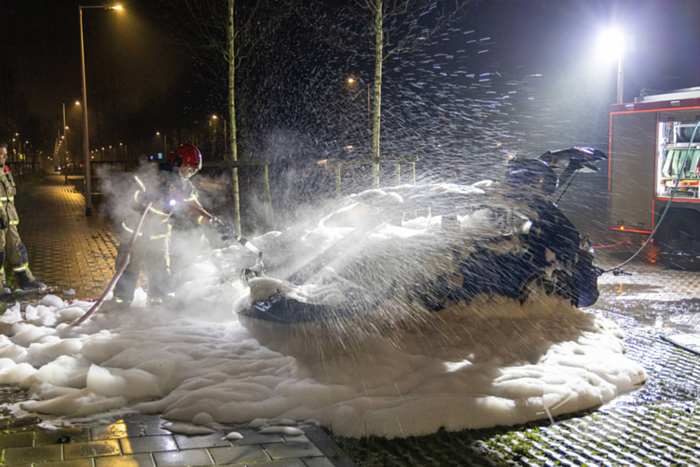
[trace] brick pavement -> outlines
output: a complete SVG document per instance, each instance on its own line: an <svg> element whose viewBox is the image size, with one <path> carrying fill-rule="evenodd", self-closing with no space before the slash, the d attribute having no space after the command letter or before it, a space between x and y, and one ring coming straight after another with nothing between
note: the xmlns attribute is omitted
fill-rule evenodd
<svg viewBox="0 0 700 467"><path fill-rule="evenodd" d="M113 266L116 255L117 241L111 230L111 225L105 218L94 214L90 219L84 215L84 197L75 191L72 185L66 186L60 176L51 175L47 177L44 185L39 187L32 195L29 201L19 205L20 222L19 227L21 237L28 250L31 270L39 280L56 289L56 294L60 296L63 290L75 289L77 298L93 297L100 295L113 273ZM9 285L15 285L12 274L8 274Z"/></svg>
<svg viewBox="0 0 700 467"><path fill-rule="evenodd" d="M302 436L264 435L248 427L234 427L204 436L175 435L161 428L162 420L156 415L134 415L115 420L109 424L93 424L54 431L45 430L37 425L39 420L33 417L13 418L5 408L0 413L0 466L27 467L33 466L52 467L170 467L224 465L274 467L325 467L354 465L322 429L314 425L299 426L305 432ZM61 295L63 290L74 289L78 298L98 296L112 276L117 244L109 221L94 211L92 219L84 216L84 196L65 184L60 176L51 175L32 195L30 200L18 206L20 213L20 234L29 251L30 267L39 280L56 289L56 294ZM0 405L26 400L28 394L17 387L0 387ZM237 431L243 435L243 439L231 441L221 439L230 431ZM14 278L8 277L12 286Z"/></svg>
<svg viewBox="0 0 700 467"><path fill-rule="evenodd" d="M549 427L549 421L482 432L445 433L405 440L339 440L347 448L367 449L368 455L353 454L370 465L489 465L504 463L527 465L700 465L700 408L697 404L700 387L700 357L670 345L659 337L669 332L700 331L700 303L700 273L662 270L656 253L651 248L644 259L626 267L634 276L601 276L601 301L596 305L627 330L628 356L644 365L651 377L642 390L622 397L600 411L562 420ZM176 436L162 429L158 416L137 415L113 421L110 425L90 425L55 431L42 430L33 418L18 419L5 416L0 421L0 465L19 466L123 467L127 466L244 465L314 467L353 464L317 426L304 427L305 436L261 435L247 428L236 429L246 436L240 441L221 440L227 430L199 437ZM73 287L79 297L98 295L110 277L117 246L108 221L98 216L89 219L84 216L84 197L62 183L61 177L51 176L26 205L20 206L20 231L29 251L31 266L38 278L60 291ZM597 255L601 267L614 266L632 254L632 250ZM22 390L0 387L0 402L15 402L27 396Z"/></svg>

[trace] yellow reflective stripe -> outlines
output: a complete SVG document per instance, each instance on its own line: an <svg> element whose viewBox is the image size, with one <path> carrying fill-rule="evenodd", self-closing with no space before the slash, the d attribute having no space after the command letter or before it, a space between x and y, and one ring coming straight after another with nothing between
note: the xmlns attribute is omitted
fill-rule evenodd
<svg viewBox="0 0 700 467"><path fill-rule="evenodd" d="M12 197L0 197L0 201L14 201L14 196L10 196Z"/></svg>
<svg viewBox="0 0 700 467"><path fill-rule="evenodd" d="M170 232L165 234L151 235L150 238L150 240L154 240L167 238L170 236Z"/></svg>
<svg viewBox="0 0 700 467"><path fill-rule="evenodd" d="M16 272L22 272L27 270L28 268L28 263L25 263L21 265L21 266L13 268L13 271Z"/></svg>
<svg viewBox="0 0 700 467"><path fill-rule="evenodd" d="M19 220L10 220L9 223L10 226L17 225L19 224Z"/></svg>
<svg viewBox="0 0 700 467"><path fill-rule="evenodd" d="M0 274L4 274L4 266L3 266L1 267L0 268Z"/></svg>
<svg viewBox="0 0 700 467"><path fill-rule="evenodd" d="M134 201L138 203L138 195L142 192L139 190L137 190L134 195Z"/></svg>
<svg viewBox="0 0 700 467"><path fill-rule="evenodd" d="M144 192L146 191L146 188L144 184L140 179L139 177L135 175L134 178Z"/></svg>
<svg viewBox="0 0 700 467"><path fill-rule="evenodd" d="M185 202L197 200L197 196L196 194L192 194L190 197L184 200Z"/></svg>
<svg viewBox="0 0 700 467"><path fill-rule="evenodd" d="M123 229L127 231L128 232L133 234L134 230L127 227L125 223L123 221L122 225ZM139 237L143 235L142 234L140 231L138 234Z"/></svg>
<svg viewBox="0 0 700 467"><path fill-rule="evenodd" d="M124 300L118 297L114 297L113 300L117 303L122 303Z"/></svg>
<svg viewBox="0 0 700 467"><path fill-rule="evenodd" d="M202 216L200 215L197 221L198 223L198 224L202 225L203 224L204 216Z"/></svg>
<svg viewBox="0 0 700 467"><path fill-rule="evenodd" d="M155 208L151 206L149 210L150 211L162 216L168 217L171 215L168 213L166 213Z"/></svg>

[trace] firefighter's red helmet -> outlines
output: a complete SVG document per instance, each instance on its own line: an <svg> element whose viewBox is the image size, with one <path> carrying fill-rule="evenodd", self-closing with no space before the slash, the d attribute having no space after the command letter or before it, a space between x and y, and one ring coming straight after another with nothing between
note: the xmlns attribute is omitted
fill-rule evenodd
<svg viewBox="0 0 700 467"><path fill-rule="evenodd" d="M178 167L185 165L187 165L197 170L200 170L202 166L202 157L198 148L191 144L184 144L177 149L171 154L170 159L173 166Z"/></svg>

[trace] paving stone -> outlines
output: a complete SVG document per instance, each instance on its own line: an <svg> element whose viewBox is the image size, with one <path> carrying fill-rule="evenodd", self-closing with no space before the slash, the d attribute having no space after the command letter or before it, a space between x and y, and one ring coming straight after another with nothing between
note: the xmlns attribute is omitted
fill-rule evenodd
<svg viewBox="0 0 700 467"><path fill-rule="evenodd" d="M89 457L112 456L121 454L120 446L118 440L103 440L99 441L93 441L81 443L75 443L64 445L64 455L65 459L71 459L83 457Z"/></svg>
<svg viewBox="0 0 700 467"><path fill-rule="evenodd" d="M257 445L251 445L247 446L225 447L210 448L209 451L217 465L218 464L238 464L242 463L267 461L271 459L266 455L261 446Z"/></svg>
<svg viewBox="0 0 700 467"><path fill-rule="evenodd" d="M99 426L91 428L91 440L102 440L144 436L145 434L145 428L139 423L114 423L114 424Z"/></svg>
<svg viewBox="0 0 700 467"><path fill-rule="evenodd" d="M199 436L195 436L175 435L175 439L180 449L190 449L214 447L231 446L231 444L228 440L222 439L226 434L222 432L215 432L217 433Z"/></svg>
<svg viewBox="0 0 700 467"><path fill-rule="evenodd" d="M130 438L125 438L120 440L123 454L131 454L149 452L176 451L178 447L173 437L171 436L146 436L148 437Z"/></svg>
<svg viewBox="0 0 700 467"><path fill-rule="evenodd" d="M23 431L34 431L37 429L37 425L41 420L35 417L31 417L13 418L10 417L0 420L0 430L6 431L10 433L18 432Z"/></svg>
<svg viewBox="0 0 700 467"><path fill-rule="evenodd" d="M160 423L161 417L159 414L142 414L139 413L135 414L130 414L122 418L126 422L133 422L137 423L140 422L149 423L153 422Z"/></svg>
<svg viewBox="0 0 700 467"><path fill-rule="evenodd" d="M304 464L308 467L335 467L331 461L326 458L322 457L318 457L316 458L311 458L303 459Z"/></svg>
<svg viewBox="0 0 700 467"><path fill-rule="evenodd" d="M156 422L145 422L142 424L144 427L146 436L169 435L173 434L171 432L161 427L161 422L160 421Z"/></svg>
<svg viewBox="0 0 700 467"><path fill-rule="evenodd" d="M62 460L62 446L58 445L52 446L45 446L21 448L7 449L4 452L6 464L8 465L25 463L57 461Z"/></svg>
<svg viewBox="0 0 700 467"><path fill-rule="evenodd" d="M207 466L214 465L210 456L206 450L201 449L199 450L191 450L175 452L162 452L153 454L157 467L181 467L185 466L192 467Z"/></svg>
<svg viewBox="0 0 700 467"><path fill-rule="evenodd" d="M312 457L318 457L323 456L323 453L315 446L311 443L305 443L287 443L263 445L264 448L273 459L295 458Z"/></svg>
<svg viewBox="0 0 700 467"><path fill-rule="evenodd" d="M34 440L34 432L27 432L25 433L15 433L4 435L0 435L0 449L9 448L16 448L29 447L33 446Z"/></svg>
<svg viewBox="0 0 700 467"><path fill-rule="evenodd" d="M90 441L90 432L88 428L63 428L56 430L41 430L36 432L36 438L35 445L66 444L77 442L83 442ZM66 439L64 438L71 438L67 443L60 443Z"/></svg>
<svg viewBox="0 0 700 467"><path fill-rule="evenodd" d="M95 467L154 467L155 464L151 454L137 454L135 455L114 456L108 457L95 458Z"/></svg>
<svg viewBox="0 0 700 467"><path fill-rule="evenodd" d="M304 463L301 459L284 459L282 460L277 460L268 462L264 462L256 464L251 464L251 466L259 467L306 467Z"/></svg>
<svg viewBox="0 0 700 467"><path fill-rule="evenodd" d="M53 462L37 464L36 465L43 467L93 467L92 459L73 459L71 460L61 461L57 462Z"/></svg>
<svg viewBox="0 0 700 467"><path fill-rule="evenodd" d="M310 442L306 435L302 434L303 435L292 436L283 434L282 437L284 438L285 442Z"/></svg>
<svg viewBox="0 0 700 467"><path fill-rule="evenodd" d="M75 299L98 295L113 273L113 265L116 254L116 238L108 221L95 213L90 218L84 217L84 197L71 187L66 187L60 176L51 175L45 178L45 183L34 190L30 202L17 204L21 220L19 227L23 242L28 249L30 267L39 280L50 286L56 286L59 296L63 290L73 288L76 292ZM8 277L8 285L16 287L16 278L11 273Z"/></svg>

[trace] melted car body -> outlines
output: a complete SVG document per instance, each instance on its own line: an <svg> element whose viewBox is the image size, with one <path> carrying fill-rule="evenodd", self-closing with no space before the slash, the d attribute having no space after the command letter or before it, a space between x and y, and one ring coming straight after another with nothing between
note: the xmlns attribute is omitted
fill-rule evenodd
<svg viewBox="0 0 700 467"><path fill-rule="evenodd" d="M541 159L511 160L503 182L485 181L468 186L448 184L390 187L349 196L305 230L306 235L328 233L329 229L344 229L339 239L319 253L306 258L291 271L280 263L265 273L279 281L279 287L270 285L270 278L260 277L251 279L251 299L238 313L246 317L281 324L290 324L340 318L390 306L402 306L438 313L454 303L470 303L478 297L504 296L524 302L539 293L557 296L580 308L593 305L598 297L597 278L600 272L593 264L593 252L588 242L549 198L566 180L554 173L554 169L570 174L601 159L601 153L587 148L545 153ZM259 293L263 285L268 292Z"/></svg>

